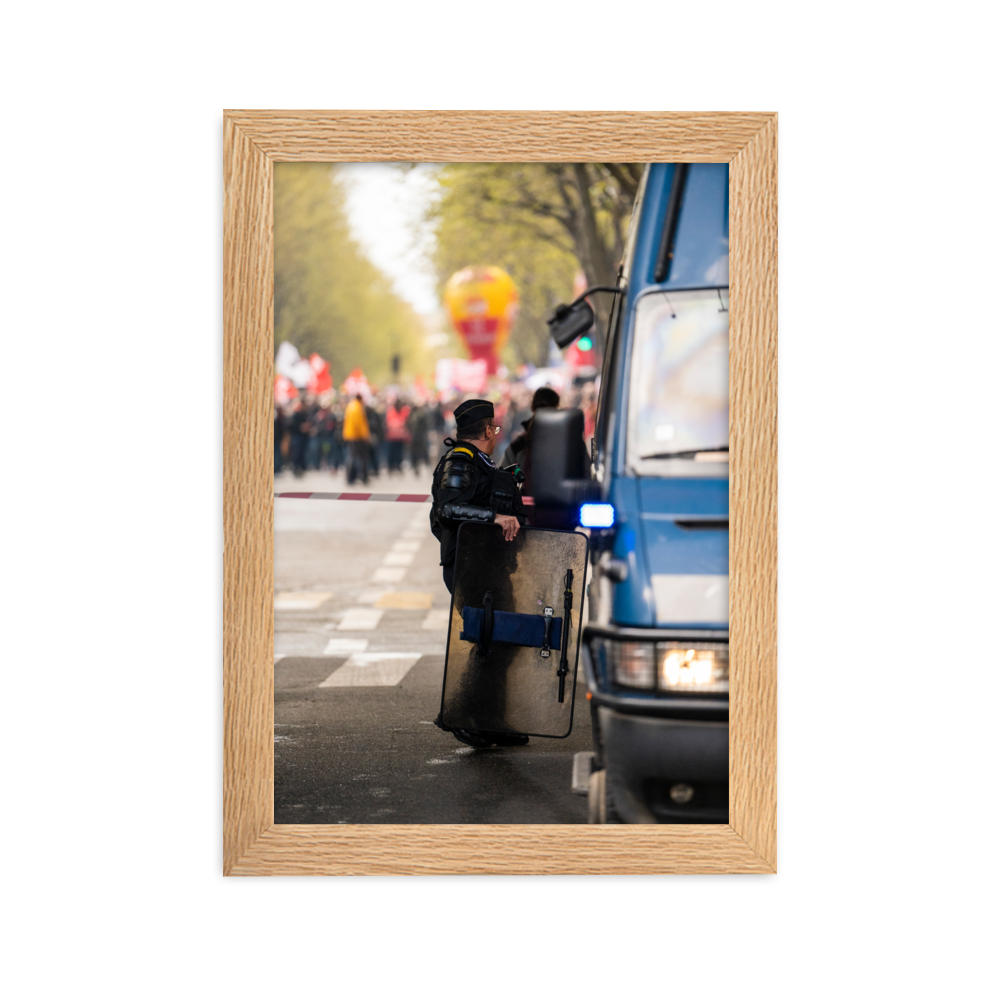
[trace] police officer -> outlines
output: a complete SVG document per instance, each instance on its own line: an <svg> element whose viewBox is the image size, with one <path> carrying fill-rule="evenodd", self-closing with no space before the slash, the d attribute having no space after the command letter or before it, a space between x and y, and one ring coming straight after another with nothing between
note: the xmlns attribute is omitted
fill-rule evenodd
<svg viewBox="0 0 1000 1000"><path fill-rule="evenodd" d="M463 402L454 411L457 440L445 439L447 449L434 472L432 489L431 530L440 541L444 583L453 592L458 527L467 520L497 523L502 527L505 540L513 541L525 520L524 508L512 473L497 468L490 458L497 445L500 429L496 424L493 404L489 400L474 399Z"/></svg>
<svg viewBox="0 0 1000 1000"><path fill-rule="evenodd" d="M497 445L500 427L496 425L493 403L475 398L464 402L454 410L457 440L445 439L447 449L435 469L432 488L433 502L430 517L432 531L440 541L444 583L453 593L458 529L463 521L491 522L501 525L505 541L513 541L525 520L524 509L513 473L496 468L490 457ZM441 728L451 732L457 740L477 748L496 746L521 746L529 742L526 735L451 728L443 725L440 715L434 722ZM505 679L504 665L498 662L484 693L491 704L503 704Z"/></svg>

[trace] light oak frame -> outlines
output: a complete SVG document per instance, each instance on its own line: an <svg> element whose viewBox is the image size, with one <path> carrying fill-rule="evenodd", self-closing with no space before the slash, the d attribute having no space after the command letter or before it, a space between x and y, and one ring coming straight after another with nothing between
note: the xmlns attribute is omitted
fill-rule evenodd
<svg viewBox="0 0 1000 1000"><path fill-rule="evenodd" d="M535 874L769 873L776 871L777 321L777 115L756 113L225 111L224 116L224 676L224 873L233 875L408 874L482 873ZM272 419L273 337L273 163L277 161L484 161L729 162L730 168L731 239L730 354L730 594L731 673L730 716L730 826L372 825L275 825L273 819L273 522Z"/></svg>

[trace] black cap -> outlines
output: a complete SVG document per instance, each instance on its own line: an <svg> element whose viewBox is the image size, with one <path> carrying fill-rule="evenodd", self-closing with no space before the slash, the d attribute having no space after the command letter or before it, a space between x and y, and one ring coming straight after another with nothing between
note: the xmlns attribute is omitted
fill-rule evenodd
<svg viewBox="0 0 1000 1000"><path fill-rule="evenodd" d="M464 401L454 411L457 429L462 429L470 426L484 419L494 418L494 404L488 400L473 399Z"/></svg>

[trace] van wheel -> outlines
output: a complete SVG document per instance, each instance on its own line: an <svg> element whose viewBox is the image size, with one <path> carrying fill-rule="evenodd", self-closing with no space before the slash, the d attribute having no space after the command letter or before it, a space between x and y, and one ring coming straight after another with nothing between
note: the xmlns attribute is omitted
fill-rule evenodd
<svg viewBox="0 0 1000 1000"><path fill-rule="evenodd" d="M588 823L593 824L613 824L621 823L607 787L606 774L606 768L592 773L590 779L588 797Z"/></svg>

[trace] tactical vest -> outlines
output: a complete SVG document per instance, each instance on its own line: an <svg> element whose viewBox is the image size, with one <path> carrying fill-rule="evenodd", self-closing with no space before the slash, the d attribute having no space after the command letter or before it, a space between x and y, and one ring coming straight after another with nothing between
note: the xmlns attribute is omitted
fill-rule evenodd
<svg viewBox="0 0 1000 1000"><path fill-rule="evenodd" d="M453 443L449 438L445 443L452 444L439 460L432 477L432 503L430 515L430 525L433 534L440 542L444 527L439 516L439 501L442 484L456 490L463 485L462 476L450 477L448 484L443 484L445 466L450 458L460 455L469 459L471 471L464 489L448 501L450 505L457 506L469 503L476 493L479 482L476 472L491 474L491 485L488 506L495 514L515 515L522 507L517 501L517 490L512 474L496 467L487 470L476 467L476 448L461 441Z"/></svg>

